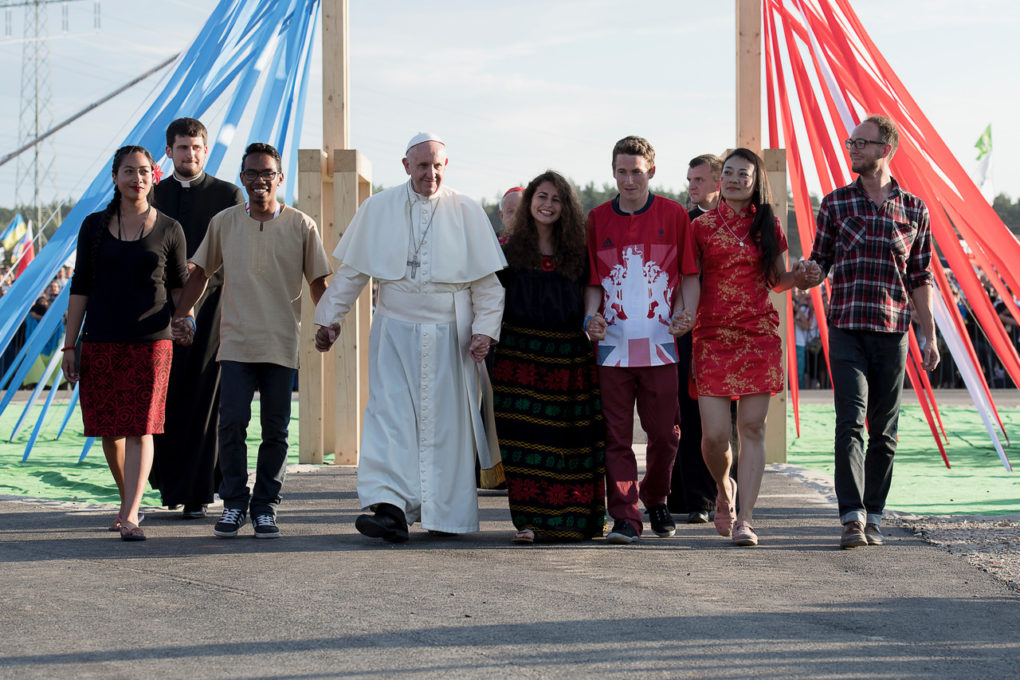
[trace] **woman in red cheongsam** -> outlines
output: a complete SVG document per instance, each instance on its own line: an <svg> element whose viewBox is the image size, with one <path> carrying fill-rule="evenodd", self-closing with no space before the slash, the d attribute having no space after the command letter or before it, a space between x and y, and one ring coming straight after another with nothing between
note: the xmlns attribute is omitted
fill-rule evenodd
<svg viewBox="0 0 1020 680"><path fill-rule="evenodd" d="M786 238L771 206L771 194L762 159L748 149L737 148L724 160L721 182L721 199L717 207L693 221L693 234L702 272L701 293L694 320L692 371L701 412L703 458L717 485L715 524L718 532L738 545L757 545L758 538L750 523L765 467L765 421L771 394L783 390L783 358L778 315L769 298L769 291L782 292L795 285L799 274L785 270ZM741 449L736 483L730 477L731 455L729 444L731 426L730 403L733 398L739 399L737 421ZM739 513L734 512L736 492L739 485L741 502Z"/></svg>

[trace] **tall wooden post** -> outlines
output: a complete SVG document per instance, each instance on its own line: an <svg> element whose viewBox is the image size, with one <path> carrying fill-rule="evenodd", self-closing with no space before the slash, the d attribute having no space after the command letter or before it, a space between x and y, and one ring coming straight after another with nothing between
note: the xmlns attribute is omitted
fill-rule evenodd
<svg viewBox="0 0 1020 680"><path fill-rule="evenodd" d="M784 150L768 149L762 151L761 70L762 23L760 0L735 0L736 30L736 146L745 147L763 156L773 195L773 207L785 230L787 213L787 187L785 154ZM767 418L766 441L766 462L783 462L787 461L786 413L788 400L785 378L782 392L771 399ZM784 375L786 374L786 294L771 294L772 302L779 313Z"/></svg>
<svg viewBox="0 0 1020 680"><path fill-rule="evenodd" d="M747 148L758 153L762 149L761 138L761 0L736 0L736 138L737 146Z"/></svg>
<svg viewBox="0 0 1020 680"><path fill-rule="evenodd" d="M328 355L319 354L314 348L314 308L307 293L303 298L299 421L301 462L322 462L324 454L335 453L334 463L356 464L360 439L360 424L368 393L367 354L372 294L366 288L345 320L338 342ZM349 148L349 44L348 0L322 0L323 110L323 149L300 151L302 210L316 218L326 252L332 253L359 205L371 192L371 172L368 160Z"/></svg>

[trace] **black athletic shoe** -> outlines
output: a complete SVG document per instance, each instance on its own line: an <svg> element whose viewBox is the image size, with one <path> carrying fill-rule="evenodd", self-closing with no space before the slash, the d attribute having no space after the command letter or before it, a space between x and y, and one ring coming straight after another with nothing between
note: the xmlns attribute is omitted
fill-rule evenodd
<svg viewBox="0 0 1020 680"><path fill-rule="evenodd" d="M281 534L274 517L271 513L257 515L252 517L252 522L256 538L264 539L279 538Z"/></svg>
<svg viewBox="0 0 1020 680"><path fill-rule="evenodd" d="M640 540L637 531L630 522L623 520L616 520L611 531L606 538L606 543L624 545Z"/></svg>
<svg viewBox="0 0 1020 680"><path fill-rule="evenodd" d="M389 542L398 543L406 542L409 536L406 518L402 510L390 504L380 503L375 506L374 514L370 515L366 514L359 515L355 523L356 529L364 535L374 538L381 538Z"/></svg>
<svg viewBox="0 0 1020 680"><path fill-rule="evenodd" d="M220 519L214 527L214 535L221 537L235 537L240 527L244 524L246 516L246 511L237 509L224 508Z"/></svg>
<svg viewBox="0 0 1020 680"><path fill-rule="evenodd" d="M661 504L648 509L647 511L651 528L656 535L663 538L673 536L676 531L676 525L666 504Z"/></svg>

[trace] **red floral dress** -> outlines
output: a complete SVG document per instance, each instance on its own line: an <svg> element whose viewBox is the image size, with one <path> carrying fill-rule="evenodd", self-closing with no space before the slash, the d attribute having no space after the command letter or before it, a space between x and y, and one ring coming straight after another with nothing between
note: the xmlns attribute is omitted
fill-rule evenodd
<svg viewBox="0 0 1020 680"><path fill-rule="evenodd" d="M761 272L759 247L748 236L754 214L750 205L737 213L722 199L717 208L698 217L692 224L696 251L701 263L702 275L701 293L693 335L692 373L698 396L722 397L779 392L783 389L782 347L779 332L779 315L769 298L770 289ZM781 253L787 251L787 241L777 218L775 227Z"/></svg>

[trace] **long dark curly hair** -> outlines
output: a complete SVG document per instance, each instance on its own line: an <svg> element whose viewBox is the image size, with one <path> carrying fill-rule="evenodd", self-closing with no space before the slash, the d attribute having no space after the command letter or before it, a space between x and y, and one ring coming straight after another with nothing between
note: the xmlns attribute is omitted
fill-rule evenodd
<svg viewBox="0 0 1020 680"><path fill-rule="evenodd" d="M92 269L95 274L99 271L99 255L100 249L108 234L108 225L119 210L122 196L114 181L114 195L103 211L99 226L90 243L90 258L93 265ZM115 179L126 156L135 153L141 153L146 157L154 169L156 164L154 159L150 152L142 146L129 145L118 148L114 155L112 165L112 174ZM151 187L148 198L151 204L152 192Z"/></svg>
<svg viewBox="0 0 1020 680"><path fill-rule="evenodd" d="M579 200L571 184L560 174L550 169L530 181L523 193L521 204L515 214L510 227L510 236L504 250L510 267L520 269L532 269L540 266L541 256L539 249L537 228L530 207L538 187L545 182L553 184L559 196L561 204L561 216L551 228L557 267L567 279L577 279L583 274L587 257L585 216Z"/></svg>
<svg viewBox="0 0 1020 680"><path fill-rule="evenodd" d="M754 210L754 216L749 233L750 239L759 246L761 252L760 269L770 288L778 281L781 272L777 270L775 262L780 250L775 228L775 217L772 205L772 196L767 173L762 159L754 152L746 148L736 148L725 157L723 165L735 156L754 164L755 178L750 203Z"/></svg>

